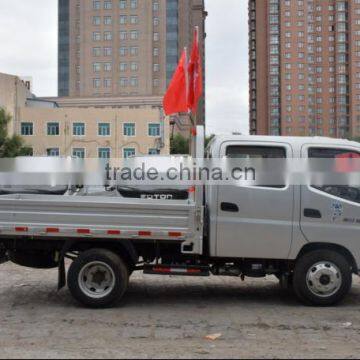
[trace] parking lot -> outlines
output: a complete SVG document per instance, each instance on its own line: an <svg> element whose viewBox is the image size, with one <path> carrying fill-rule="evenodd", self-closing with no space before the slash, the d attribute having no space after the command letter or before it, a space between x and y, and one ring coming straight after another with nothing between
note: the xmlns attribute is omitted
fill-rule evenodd
<svg viewBox="0 0 360 360"><path fill-rule="evenodd" d="M117 308L97 311L81 308L72 299L67 289L56 292L57 271L30 270L7 263L0 267L0 358L29 358L34 357L57 358L113 358L230 358L241 357L260 358L289 357L324 358L358 358L360 350L360 281L355 277L353 290L343 305L332 308L314 308L301 306L291 293L280 290L275 278L270 277L265 280L251 280L244 282L237 278L188 278L150 277L138 274L132 277L129 291L124 300ZM205 339L208 334L218 338L214 341Z"/></svg>

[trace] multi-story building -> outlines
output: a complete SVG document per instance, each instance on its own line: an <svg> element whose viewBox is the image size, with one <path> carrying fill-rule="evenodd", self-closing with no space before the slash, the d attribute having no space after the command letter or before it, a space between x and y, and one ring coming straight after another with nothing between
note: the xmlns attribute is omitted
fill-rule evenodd
<svg viewBox="0 0 360 360"><path fill-rule="evenodd" d="M170 151L170 123L168 118L164 118L161 106L161 97L140 97L134 98L130 101L124 98L97 98L94 105L91 99L74 98L52 99L39 98L30 92L28 84L15 75L0 74L0 106L12 117L8 126L10 135L17 134L23 138L27 147L31 148L34 156L70 156L94 158L119 158L133 156L155 155L157 154L168 155ZM58 104L55 100L59 100Z"/></svg>
<svg viewBox="0 0 360 360"><path fill-rule="evenodd" d="M252 134L293 135L315 135L337 137L360 137L360 0L249 0L249 26L250 96L250 130Z"/></svg>
<svg viewBox="0 0 360 360"><path fill-rule="evenodd" d="M194 26L199 26L203 57L204 59L205 19L204 0L59 0L59 27L58 92L60 97L116 97L163 96L177 65L180 53L184 46L191 46ZM203 100L199 107L199 121L203 121L205 112Z"/></svg>
<svg viewBox="0 0 360 360"><path fill-rule="evenodd" d="M105 109L61 108L53 109L24 107L20 109L20 121L17 128L17 133L23 137L27 146L33 148L33 156L73 156L81 158L126 158L130 156L168 155L170 146L169 139L170 126L167 120L164 120L158 109L150 108L139 108Z"/></svg>

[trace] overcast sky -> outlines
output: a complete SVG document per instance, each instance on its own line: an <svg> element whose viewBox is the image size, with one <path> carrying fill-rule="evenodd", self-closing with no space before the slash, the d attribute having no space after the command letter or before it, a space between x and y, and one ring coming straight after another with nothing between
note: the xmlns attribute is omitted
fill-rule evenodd
<svg viewBox="0 0 360 360"><path fill-rule="evenodd" d="M207 125L208 133L219 133L239 131L244 133L248 132L248 53L247 0L206 0L206 4L209 15L207 22ZM57 0L14 0L10 1L0 0L0 42L1 46L0 57L0 72L23 76L32 76L34 85L34 93L39 96L57 96Z"/></svg>

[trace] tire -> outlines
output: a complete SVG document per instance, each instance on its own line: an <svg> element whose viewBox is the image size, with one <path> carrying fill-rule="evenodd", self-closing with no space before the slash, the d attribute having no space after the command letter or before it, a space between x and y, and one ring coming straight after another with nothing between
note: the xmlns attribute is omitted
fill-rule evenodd
<svg viewBox="0 0 360 360"><path fill-rule="evenodd" d="M297 261L294 272L293 286L296 294L300 301L307 305L324 306L330 306L335 305L343 300L350 290L352 285L352 272L350 264L344 256L336 251L326 250L316 250L304 255Z"/></svg>
<svg viewBox="0 0 360 360"><path fill-rule="evenodd" d="M106 308L115 305L123 296L127 289L129 281L129 273L124 261L117 255L109 250L101 249L91 249L80 254L78 258L71 264L68 274L68 287L73 297L80 303L91 308Z"/></svg>

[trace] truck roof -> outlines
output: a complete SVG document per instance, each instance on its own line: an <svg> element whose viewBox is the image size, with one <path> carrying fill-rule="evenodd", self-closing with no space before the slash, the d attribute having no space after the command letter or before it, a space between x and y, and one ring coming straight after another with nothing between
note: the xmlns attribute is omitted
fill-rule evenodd
<svg viewBox="0 0 360 360"><path fill-rule="evenodd" d="M292 145L295 147L300 147L305 144L318 144L341 146L349 146L360 147L360 142L351 141L346 139L338 139L326 137L297 137L275 136L268 136L246 135L220 135L215 137L211 143L212 145L229 141L256 142L264 142L283 143L287 143Z"/></svg>

